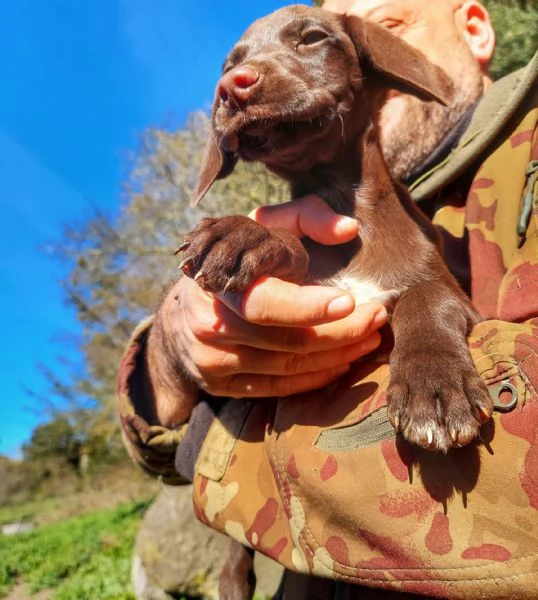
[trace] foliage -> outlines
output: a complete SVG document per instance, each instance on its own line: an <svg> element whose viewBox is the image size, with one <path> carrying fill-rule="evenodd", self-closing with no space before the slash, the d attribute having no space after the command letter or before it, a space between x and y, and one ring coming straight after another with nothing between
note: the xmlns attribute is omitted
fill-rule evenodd
<svg viewBox="0 0 538 600"><path fill-rule="evenodd" d="M534 0L486 0L485 4L490 14L496 32L497 44L493 62L491 68L491 74L496 79L525 65L538 49L538 2Z"/></svg>
<svg viewBox="0 0 538 600"><path fill-rule="evenodd" d="M19 522L30 522L37 526L41 526L66 520L92 511L109 509L124 503L142 500L157 492L160 487L159 481L147 475L140 469L133 468L132 461L126 457L124 461L111 464L104 464L94 468L85 481L79 477L74 480L74 486L63 474L60 480L47 482L37 490L25 486L21 493L3 496L8 499L0 503L0 525ZM28 463L13 461L23 469ZM27 471L23 470L25 476Z"/></svg>
<svg viewBox="0 0 538 600"><path fill-rule="evenodd" d="M50 421L42 425L37 426L33 431L30 441L22 447L23 454L25 461L36 460L51 457L60 457L70 463L77 464L80 447L80 442L77 438L76 432L66 415L58 415Z"/></svg>
<svg viewBox="0 0 538 600"><path fill-rule="evenodd" d="M44 526L30 533L0 538L0 598L8 594L17 579L22 578L28 585L31 592L47 588L55 588L54 600L95 600L134 600L129 583L131 554L136 532L147 502L139 502L121 506L113 510L102 511L67 520L57 524Z"/></svg>
<svg viewBox="0 0 538 600"><path fill-rule="evenodd" d="M0 455L0 506L28 507L28 500L38 498L41 504L46 497L60 496L64 499L82 489L86 490L102 484L112 470L116 473L127 466L130 473L129 479L133 480L131 461L123 454L114 456L104 452L98 453L97 448L104 445L105 441L97 442L98 433L94 433L94 438L88 436L87 430L77 422L73 415L58 413L49 421L35 428L29 441L22 448L23 460L13 460ZM3 510L0 510L0 523L3 522ZM28 515L22 514L11 520L15 520ZM92 460L89 459L88 452L91 448ZM94 422L100 422L97 414Z"/></svg>
<svg viewBox="0 0 538 600"><path fill-rule="evenodd" d="M0 456L0 480L2 484L0 487L0 506L6 503L8 499L16 497L25 491L27 484L27 480L20 461L15 461L3 456Z"/></svg>
<svg viewBox="0 0 538 600"><path fill-rule="evenodd" d="M22 461L11 461L4 457L0 457L0 480L2 484L0 488L0 506L24 503L37 494L45 496L60 490L64 495L76 489L80 483L76 471L63 457L53 456L48 456L38 460Z"/></svg>
<svg viewBox="0 0 538 600"><path fill-rule="evenodd" d="M51 499L44 500L40 499L24 502L17 502L9 504L0 505L0 526L8 523L19 522L34 522L37 515L49 508L48 504L55 501Z"/></svg>

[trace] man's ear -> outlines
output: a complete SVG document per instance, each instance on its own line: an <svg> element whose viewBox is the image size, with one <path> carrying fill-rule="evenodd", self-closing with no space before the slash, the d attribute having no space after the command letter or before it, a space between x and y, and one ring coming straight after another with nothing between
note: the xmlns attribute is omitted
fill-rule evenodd
<svg viewBox="0 0 538 600"><path fill-rule="evenodd" d="M481 66L482 71L486 73L495 48L495 33L487 9L479 2L475 0L468 0L459 7L458 14L461 19L460 23L463 28L463 36L472 53Z"/></svg>
<svg viewBox="0 0 538 600"><path fill-rule="evenodd" d="M237 157L232 154L223 152L216 139L213 130L211 130L208 141L205 148L203 159L196 186L191 196L190 205L193 207L199 203L216 180L224 178L232 173L237 162Z"/></svg>
<svg viewBox="0 0 538 600"><path fill-rule="evenodd" d="M434 100L445 105L449 105L453 98L455 90L452 81L444 71L432 63L420 52L378 24L351 15L346 17L345 24L346 30L357 50L361 64L366 69L371 69L375 74L380 75L388 87L407 93L411 93L425 100Z"/></svg>

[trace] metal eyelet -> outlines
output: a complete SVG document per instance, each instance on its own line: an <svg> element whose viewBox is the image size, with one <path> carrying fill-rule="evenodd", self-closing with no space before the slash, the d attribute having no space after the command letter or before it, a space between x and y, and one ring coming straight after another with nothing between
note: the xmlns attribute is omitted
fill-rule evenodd
<svg viewBox="0 0 538 600"><path fill-rule="evenodd" d="M509 412L514 409L517 404L518 398L517 388L507 380L505 380L494 386L489 388L489 393L494 405L494 410L501 412ZM511 399L507 402L501 400L501 394L508 391L511 395Z"/></svg>

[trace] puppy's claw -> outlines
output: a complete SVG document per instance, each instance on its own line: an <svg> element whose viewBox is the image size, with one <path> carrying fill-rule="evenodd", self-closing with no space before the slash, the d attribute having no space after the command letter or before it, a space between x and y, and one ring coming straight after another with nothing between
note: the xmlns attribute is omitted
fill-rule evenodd
<svg viewBox="0 0 538 600"><path fill-rule="evenodd" d="M195 280L193 281L197 281L203 278L204 274L203 270L199 270L195 275L193 279Z"/></svg>
<svg viewBox="0 0 538 600"><path fill-rule="evenodd" d="M453 442L458 445L458 432L454 427L450 432L450 436Z"/></svg>
<svg viewBox="0 0 538 600"><path fill-rule="evenodd" d="M428 446L432 446L433 444L433 431L432 429L428 429L427 434L427 440Z"/></svg>
<svg viewBox="0 0 538 600"><path fill-rule="evenodd" d="M396 433L400 433L401 429L400 424L400 418L399 414L394 415L394 416L392 421L394 429L395 429Z"/></svg>
<svg viewBox="0 0 538 600"><path fill-rule="evenodd" d="M185 250L189 247L190 243L185 241L174 251L174 255L176 255L181 252Z"/></svg>
<svg viewBox="0 0 538 600"><path fill-rule="evenodd" d="M478 404L479 408L479 409L481 413L485 419L485 421L488 421L491 417L491 413L487 406L480 404Z"/></svg>
<svg viewBox="0 0 538 600"><path fill-rule="evenodd" d="M227 282L222 291L225 293L235 284L236 279L235 277L231 277Z"/></svg>
<svg viewBox="0 0 538 600"><path fill-rule="evenodd" d="M188 263L192 263L192 259L190 258L185 258L178 266L178 270L182 270L182 271L190 264Z"/></svg>

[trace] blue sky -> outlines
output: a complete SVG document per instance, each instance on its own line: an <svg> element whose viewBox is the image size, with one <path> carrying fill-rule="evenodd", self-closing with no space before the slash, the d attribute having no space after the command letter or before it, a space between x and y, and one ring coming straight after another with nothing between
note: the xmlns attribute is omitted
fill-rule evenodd
<svg viewBox="0 0 538 600"><path fill-rule="evenodd" d="M0 203L3 224L0 237L0 303L3 319L0 370L2 393L0 401L0 454L16 456L21 444L29 438L32 428L46 417L38 401L25 392L26 387L42 393L47 387L36 365L40 362L54 364L56 357L68 351L57 339L62 332L78 332L73 313L64 304L59 282L62 270L47 254L45 245L58 239L65 224L90 218L93 204L111 214L116 214L120 205L120 184L125 173L126 156L135 149L139 138L146 127L182 121L191 110L209 107L224 56L251 21L291 2L280 0L100 0L85 2L69 0L19 0L4 3L0 25Z"/></svg>

